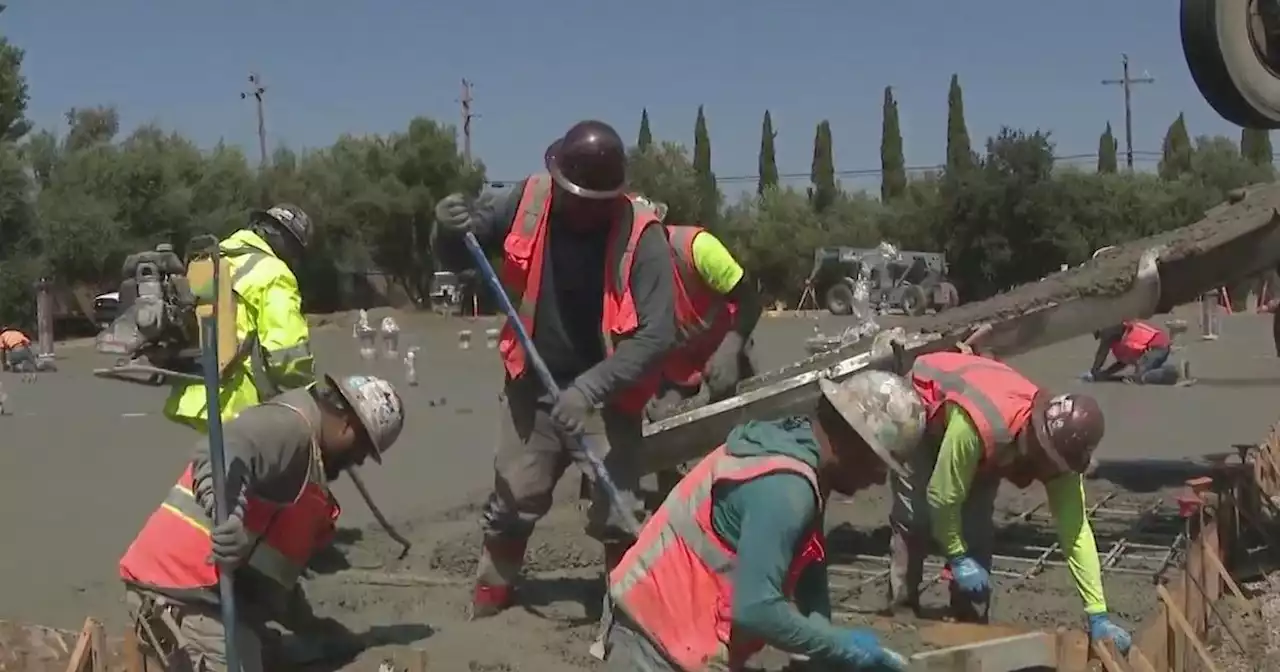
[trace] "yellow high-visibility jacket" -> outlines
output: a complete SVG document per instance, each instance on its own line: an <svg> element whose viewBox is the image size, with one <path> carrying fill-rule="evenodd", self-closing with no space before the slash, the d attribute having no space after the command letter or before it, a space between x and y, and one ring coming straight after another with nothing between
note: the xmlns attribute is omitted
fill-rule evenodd
<svg viewBox="0 0 1280 672"><path fill-rule="evenodd" d="M248 355L224 373L220 396L221 416L224 422L234 417L246 408L267 400L286 390L304 387L314 382L314 360L310 346L308 323L302 311L300 291L296 277L285 263L275 255L265 240L247 229L241 229L221 242L220 247L232 270L232 285L238 305L236 322L238 341L250 345ZM207 407L205 390L201 383L177 383L166 402L164 412L169 419L192 427L203 433L207 431Z"/></svg>

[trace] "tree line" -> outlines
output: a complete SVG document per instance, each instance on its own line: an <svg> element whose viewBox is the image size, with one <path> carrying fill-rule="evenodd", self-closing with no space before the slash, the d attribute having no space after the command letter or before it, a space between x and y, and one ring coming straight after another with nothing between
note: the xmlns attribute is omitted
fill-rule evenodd
<svg viewBox="0 0 1280 672"><path fill-rule="evenodd" d="M181 251L191 236L203 233L227 234L244 223L247 210L286 200L304 207L317 226L316 244L300 277L308 310L321 312L367 305L370 284L408 304L426 303L434 267L429 235L436 201L454 191L477 193L486 182L485 167L462 159L454 128L420 116L396 133L340 137L328 147L300 152L281 147L259 167L238 147L222 144L204 149L176 133L148 124L123 135L115 108L91 105L69 110L60 129L34 129L25 114L28 97L21 49L0 37L0 320L28 327L34 324L33 283L43 277L84 297L115 288L124 255L166 242ZM816 247L840 245L870 247L885 239L904 249L945 251L963 298L976 299L1086 259L1096 248L1189 223L1223 199L1226 190L1274 178L1269 136L1247 130L1242 138L1191 137L1180 115L1170 127L1156 173L1124 171L1117 166L1117 144L1109 126L1100 137L1096 172L1055 165L1052 135L1040 130L1004 129L977 151L970 146L959 81L952 77L945 165L920 174L906 169L893 89L884 89L881 192L874 194L842 188L831 150L833 127L829 120L817 124L809 185L803 189L782 185L774 156L773 119L764 112L756 194L727 201L713 171L709 124L703 109L698 111L693 149L652 136L646 111L629 160L634 189L669 205L669 221L707 225L730 245L770 300L794 306L809 272Z"/></svg>

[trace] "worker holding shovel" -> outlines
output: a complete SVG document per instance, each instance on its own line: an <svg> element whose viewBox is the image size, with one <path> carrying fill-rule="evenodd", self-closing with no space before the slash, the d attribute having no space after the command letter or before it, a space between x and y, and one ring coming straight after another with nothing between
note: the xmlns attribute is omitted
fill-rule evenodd
<svg viewBox="0 0 1280 672"><path fill-rule="evenodd" d="M639 539L610 575L609 587L615 606L615 623L609 637L608 669L692 672L713 669L739 670L765 645L808 658L825 669L905 670L905 660L882 646L873 631L833 626L825 560L823 512L832 491L848 496L885 481L890 472L902 478L914 452L922 446L926 407L905 378L880 371L865 371L839 384L822 379L820 400L812 414L771 421L751 421L734 429L725 442L686 475L642 530Z"/></svg>
<svg viewBox="0 0 1280 672"><path fill-rule="evenodd" d="M1095 640L1111 639L1123 653L1129 649L1132 637L1109 618L1095 539L1087 517L1082 475L1089 469L1092 455L1106 431L1103 414L1095 398L1079 394L1051 395L1002 362L969 354L942 352L917 357L910 371L911 384L926 409L928 421L924 449L915 453L908 478L896 475L889 481L893 492L890 588L891 605L918 608L924 561L932 544L947 558L952 614L961 620L984 621L990 603L994 505L1000 483L1006 481L1024 489L1037 481L1043 484L1057 527L1059 543L1084 604L1090 635Z"/></svg>
<svg viewBox="0 0 1280 672"><path fill-rule="evenodd" d="M672 256L656 211L626 194L626 147L614 128L598 120L577 123L548 147L544 159L546 172L530 176L501 201L487 194L474 202L457 193L438 203L434 248L444 265L456 269L475 264L489 275L485 253L502 256L499 277L512 306L498 343L505 370L501 435L495 457L494 489L482 514L484 540L471 604L473 619L491 616L515 603L514 588L535 523L551 509L553 488L572 460L578 462L597 478L586 531L602 543L606 569L613 566L635 539L631 522L640 514L638 453L642 445L643 409L657 387L656 365L676 341Z"/></svg>
<svg viewBox="0 0 1280 672"><path fill-rule="evenodd" d="M118 564L141 642L170 669L219 671L228 669L227 633L233 627L238 671L264 671L262 635L269 620L349 654L358 644L340 624L313 616L298 581L312 556L329 545L341 510L327 485L345 470L371 458L377 463L400 435L404 419L401 399L390 383L374 377L350 376L286 392L271 401L245 409L220 429L226 466L224 501L230 505L225 520L215 525L215 440L202 436L193 457L162 504L147 521ZM224 622L219 584L223 568L234 568L235 623Z"/></svg>

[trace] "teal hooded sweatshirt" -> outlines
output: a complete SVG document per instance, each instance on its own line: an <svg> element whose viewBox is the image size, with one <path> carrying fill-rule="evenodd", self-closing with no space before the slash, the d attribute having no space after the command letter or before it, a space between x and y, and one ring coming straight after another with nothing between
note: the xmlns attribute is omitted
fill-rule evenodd
<svg viewBox="0 0 1280 672"><path fill-rule="evenodd" d="M738 563L733 578L733 600L732 617L734 626L760 638L781 651L809 656L813 661L848 664L854 662L847 631L831 623L827 569L824 563L812 563L799 578L792 604L781 591L795 553L814 528L823 526L818 500L807 480L793 473L777 473L715 491L711 522L717 534L737 552ZM785 455L817 468L820 449L808 418L792 417L775 421L746 423L734 429L725 443L728 453L735 456Z"/></svg>

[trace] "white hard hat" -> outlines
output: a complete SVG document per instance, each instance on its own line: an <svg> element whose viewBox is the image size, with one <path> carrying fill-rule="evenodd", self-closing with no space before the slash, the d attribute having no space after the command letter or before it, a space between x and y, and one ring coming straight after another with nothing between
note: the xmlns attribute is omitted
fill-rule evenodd
<svg viewBox="0 0 1280 672"><path fill-rule="evenodd" d="M895 474L906 477L910 472L904 465L910 463L912 454L921 447L926 423L925 407L922 400L908 380L901 376L878 370L858 372L839 384L825 378L819 381L823 396L850 426Z"/></svg>
<svg viewBox="0 0 1280 672"><path fill-rule="evenodd" d="M340 378L326 376L327 381L342 394L359 419L374 448L372 456L380 464L382 454L397 440L402 430L404 422L403 404L400 395L388 381L373 376L353 375Z"/></svg>

